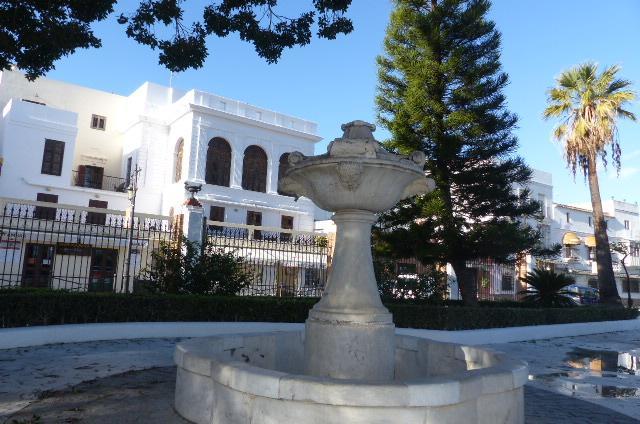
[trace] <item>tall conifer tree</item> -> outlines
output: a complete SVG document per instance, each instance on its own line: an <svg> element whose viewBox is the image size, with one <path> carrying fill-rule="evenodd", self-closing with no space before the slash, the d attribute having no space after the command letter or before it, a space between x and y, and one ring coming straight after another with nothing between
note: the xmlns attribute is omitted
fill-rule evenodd
<svg viewBox="0 0 640 424"><path fill-rule="evenodd" d="M467 261L482 258L510 261L519 253L536 248L540 241L540 232L526 223L539 215L540 205L530 198L526 187L532 172L515 153L519 142L512 132L517 122L516 116L508 111L503 90L509 81L500 64L500 34L487 16L490 5L489 0L397 0L384 43L385 54L378 58L379 80L377 99L378 119L392 134L387 147L405 153L415 150L423 151L427 158L425 169L436 182L436 191L400 204L380 218L379 248L389 254L407 257L413 256L425 263L450 263L454 269L465 304L477 303L477 287L475 271Z"/></svg>

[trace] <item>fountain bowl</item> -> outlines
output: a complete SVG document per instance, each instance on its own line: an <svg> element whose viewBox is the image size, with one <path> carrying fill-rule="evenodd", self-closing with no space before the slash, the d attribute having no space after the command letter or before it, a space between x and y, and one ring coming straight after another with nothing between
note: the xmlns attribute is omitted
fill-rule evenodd
<svg viewBox="0 0 640 424"><path fill-rule="evenodd" d="M525 362L507 359L503 354L484 348L445 343L404 335L395 335L395 353L394 380L383 382L316 377L304 374L304 331L284 332L229 335L187 340L178 344L175 351L177 370L175 409L185 418L197 424L277 424L300 423L310 424L455 423L522 423L524 415L523 388L529 374Z"/></svg>
<svg viewBox="0 0 640 424"><path fill-rule="evenodd" d="M290 159L296 165L286 175L280 186L283 190L311 198L316 205L325 210L332 211L357 209L378 212L392 208L399 200L433 190L433 180L426 179L421 164L407 159L340 157L315 157L311 160L302 159L297 163L295 156Z"/></svg>

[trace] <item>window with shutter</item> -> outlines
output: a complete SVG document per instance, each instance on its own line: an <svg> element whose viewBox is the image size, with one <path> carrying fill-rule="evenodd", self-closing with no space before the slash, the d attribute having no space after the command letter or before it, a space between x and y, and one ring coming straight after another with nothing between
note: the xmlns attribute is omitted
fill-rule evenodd
<svg viewBox="0 0 640 424"><path fill-rule="evenodd" d="M224 222L225 218L225 208L220 206L210 206L209 220L213 221ZM215 231L222 231L224 227L215 225L209 226L210 230Z"/></svg>
<svg viewBox="0 0 640 424"><path fill-rule="evenodd" d="M230 178L231 158L232 154L231 147L227 141L219 137L214 137L209 143L207 152L205 176L205 183L222 186L229 186L230 182Z"/></svg>
<svg viewBox="0 0 640 424"><path fill-rule="evenodd" d="M102 213L92 212L88 212L86 218L86 223L89 224L105 225L106 221L106 214ZM92 199L90 199L88 206L90 207L106 209L108 205L108 201L103 201Z"/></svg>
<svg viewBox="0 0 640 424"><path fill-rule="evenodd" d="M54 220L56 217L56 208L47 207L39 206L35 206L33 218L39 219ZM58 203L58 196L56 195L44 193L37 193L37 201L41 202Z"/></svg>
<svg viewBox="0 0 640 424"><path fill-rule="evenodd" d="M247 211L246 223L247 225L256 226L261 226L262 224L262 213L260 212L251 211ZM261 231L259 230L254 230L254 239L261 239Z"/></svg>
<svg viewBox="0 0 640 424"><path fill-rule="evenodd" d="M242 180L242 188L246 190L261 192L266 192L267 169L268 163L267 156L263 149L255 145L247 147L244 153Z"/></svg>
<svg viewBox="0 0 640 424"><path fill-rule="evenodd" d="M45 142L42 162L41 173L44 174L60 176L61 175L64 153L64 149L65 143L61 141L46 139Z"/></svg>
<svg viewBox="0 0 640 424"><path fill-rule="evenodd" d="M293 228L294 218L291 216L287 216L283 215L282 217L281 215L281 227L282 229L293 230ZM292 233L288 233L282 232L284 233L280 233L280 239L281 241L286 242L291 241L292 237Z"/></svg>

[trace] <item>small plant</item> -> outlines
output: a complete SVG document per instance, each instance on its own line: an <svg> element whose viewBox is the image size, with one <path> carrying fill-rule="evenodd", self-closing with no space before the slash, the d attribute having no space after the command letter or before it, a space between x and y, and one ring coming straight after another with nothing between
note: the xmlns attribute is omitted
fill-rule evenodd
<svg viewBox="0 0 640 424"><path fill-rule="evenodd" d="M152 253L152 264L142 273L147 282L146 288L152 293L177 294L234 295L252 283L252 276L247 270L243 259L221 249L216 249L207 243L201 244L191 242L184 238L178 243L165 242L161 244L159 249Z"/></svg>
<svg viewBox="0 0 640 424"><path fill-rule="evenodd" d="M558 274L550 270L536 269L532 272L529 272L526 277L521 280L530 287L518 293L524 296L522 301L537 304L544 307L562 307L575 306L576 304L570 296L572 293L565 288L576 281L571 277L563 274Z"/></svg>

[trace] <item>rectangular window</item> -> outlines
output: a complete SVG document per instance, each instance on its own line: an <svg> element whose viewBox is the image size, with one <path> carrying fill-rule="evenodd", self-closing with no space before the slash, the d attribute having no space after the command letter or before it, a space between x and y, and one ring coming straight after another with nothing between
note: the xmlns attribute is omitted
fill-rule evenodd
<svg viewBox="0 0 640 424"><path fill-rule="evenodd" d="M34 212L34 218L39 219L54 220L56 216L56 208L46 207L40 206L36 206ZM58 196L56 195L44 193L37 193L37 201L41 202L58 203Z"/></svg>
<svg viewBox="0 0 640 424"><path fill-rule="evenodd" d="M291 216L287 216L283 215L282 217L281 215L281 227L282 229L293 230L294 218ZM284 242L287 242L292 240L292 233L280 233L280 240Z"/></svg>
<svg viewBox="0 0 640 424"><path fill-rule="evenodd" d="M98 115L93 114L91 120L91 127L92 129L105 130L106 126L106 117Z"/></svg>
<svg viewBox="0 0 640 424"><path fill-rule="evenodd" d="M42 162L41 173L44 174L60 176L61 175L64 153L65 143L61 141L46 139L45 142Z"/></svg>
<svg viewBox="0 0 640 424"><path fill-rule="evenodd" d="M570 214L568 211L566 214L566 223L570 223Z"/></svg>
<svg viewBox="0 0 640 424"><path fill-rule="evenodd" d="M209 214L209 220L213 221L224 222L225 220L225 208L218 206L211 206ZM222 231L224 227L215 225L210 225L209 228L212 231Z"/></svg>
<svg viewBox="0 0 640 424"><path fill-rule="evenodd" d="M639 257L640 255L640 243L636 242L631 242L630 245L630 255L633 257Z"/></svg>
<svg viewBox="0 0 640 424"><path fill-rule="evenodd" d="M262 226L262 213L253 211L247 211L246 224L252 226ZM261 230L253 230L253 238L258 240L261 239Z"/></svg>
<svg viewBox="0 0 640 424"><path fill-rule="evenodd" d="M84 187L98 189L102 189L103 187L104 168L100 167L93 166L87 165L80 165L78 168L76 185L80 187Z"/></svg>
<svg viewBox="0 0 640 424"><path fill-rule="evenodd" d="M588 226L591 227L592 227L592 218L590 215L588 218Z"/></svg>
<svg viewBox="0 0 640 424"><path fill-rule="evenodd" d="M629 220L624 220L624 225L625 229L628 229L626 230L630 229L630 224Z"/></svg>
<svg viewBox="0 0 640 424"><path fill-rule="evenodd" d="M513 275L508 274L504 274L502 275L501 286L501 290L504 291L510 292L514 290L514 284Z"/></svg>
<svg viewBox="0 0 640 424"><path fill-rule="evenodd" d="M587 247L588 251L588 256L591 261L595 260L595 247Z"/></svg>
<svg viewBox="0 0 640 424"><path fill-rule="evenodd" d="M640 280L636 279L630 279L631 293L639 293L640 291ZM622 284L623 292L628 292L629 290L629 284L628 284L626 279L623 279Z"/></svg>
<svg viewBox="0 0 640 424"><path fill-rule="evenodd" d="M106 221L106 214L102 213L92 212L88 212L86 218L86 223L89 224L105 225ZM105 209L107 208L108 203L107 201L103 201L91 199L90 198L88 206L91 207Z"/></svg>

